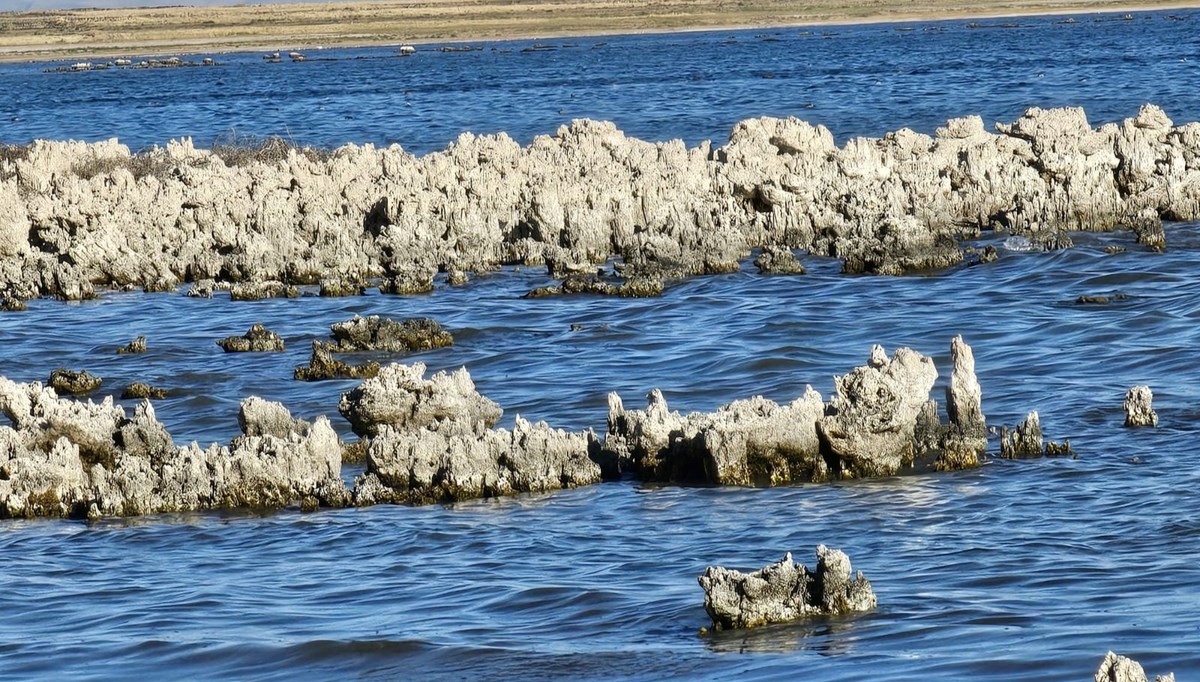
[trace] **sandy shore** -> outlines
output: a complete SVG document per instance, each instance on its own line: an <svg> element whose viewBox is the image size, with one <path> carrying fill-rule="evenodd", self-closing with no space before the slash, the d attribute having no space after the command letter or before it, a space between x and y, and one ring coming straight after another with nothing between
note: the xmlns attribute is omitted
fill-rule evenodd
<svg viewBox="0 0 1200 682"><path fill-rule="evenodd" d="M321 46L360 46L679 31L945 19L989 18L1052 14L1115 13L1200 7L1200 1L1129 2L1096 0L939 0L923 4L905 0L814 0L799 5L789 0L762 0L751 4L732 0L515 0L366 0L362 1L197 8L184 7L26 12L0 12L0 60L56 60L161 54L303 49Z"/></svg>

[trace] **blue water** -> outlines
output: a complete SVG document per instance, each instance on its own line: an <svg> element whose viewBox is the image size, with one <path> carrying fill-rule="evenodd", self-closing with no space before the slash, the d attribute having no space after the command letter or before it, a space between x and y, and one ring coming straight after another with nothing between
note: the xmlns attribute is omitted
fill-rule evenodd
<svg viewBox="0 0 1200 682"><path fill-rule="evenodd" d="M731 31L539 41L561 47L552 51L521 52L534 41L486 43L481 51L444 54L429 46L406 58L391 49L309 50L307 62L266 63L259 54L213 55L220 66L154 70L121 70L44 74L46 64L0 65L0 142L21 143L37 138L101 140L115 136L135 150L188 135L205 147L218 135L282 135L302 144L397 143L418 154L441 148L465 131L484 133L505 131L523 143L577 117L613 120L626 133L647 140L724 141L734 123L747 117L792 115L829 126L836 136L878 135L905 126L930 133L949 118L978 113L988 123L1013 121L1029 106L1084 106L1094 123L1121 120L1146 102L1156 102L1178 121L1200 120L1200 13L1140 13L1130 22L1113 15L1081 16L1075 24L1062 24L1062 16L980 21L984 28L968 28L966 22ZM1017 28L987 28L1012 22Z"/></svg>
<svg viewBox="0 0 1200 682"><path fill-rule="evenodd" d="M989 423L1011 425L1036 408L1049 438L1070 438L1079 458L997 462L966 472L772 489L653 487L626 481L549 494L432 507L173 515L94 523L42 521L0 523L0 678L149 679L669 678L961 680L1088 679L1108 648L1135 657L1152 673L1200 674L1200 497L1200 389L1194 360L1200 344L1200 224L1168 224L1166 253L1145 252L1128 234L1075 235L1076 248L1050 253L1001 252L997 262L922 278L847 277L833 260L804 257L808 276L764 277L745 271L679 282L658 299L518 298L548 280L538 269L507 270L418 297L309 298L242 303L169 294L111 293L94 302L31 301L28 313L0 315L0 375L43 382L55 367L85 368L106 378L98 397L139 379L171 390L155 408L177 441L226 441L237 432L237 403L251 393L282 401L298 416L329 415L348 436L336 400L353 382L295 383L290 370L307 359L309 342L354 313L435 317L457 337L454 347L384 360L425 362L434 370L467 366L481 391L505 407L504 425L517 414L563 427L604 429L607 391L618 390L632 408L650 388L661 387L674 410L707 410L754 393L789 400L810 384L828 398L835 376L865 362L871 344L908 345L934 357L946 381L951 336L961 333L974 348ZM1182 21L1141 14L1133 21L1022 19L1020 28L967 29L964 23L843 28L589 39L553 52L425 52L404 60L378 50L323 52L339 61L267 65L255 55L228 55L214 69L43 74L44 65L0 66L1 139L120 137L135 148L183 135L287 133L310 144L396 141L416 151L438 148L463 130L506 130L524 141L575 116L608 117L639 138L722 138L734 121L751 115L792 114L829 124L838 135L877 134L904 125L926 130L957 114L1011 121L1026 105L1082 104L1096 122L1132 115L1143 101L1158 101L1177 122L1200 119L1195 12ZM709 564L755 569L791 551L808 563L817 543L843 548L876 586L880 606L871 613L737 633L697 634L708 623L695 577ZM282 354L226 355L213 343L256 322L281 333L288 347ZM1154 430L1121 428L1123 391L1138 382L1151 385L1162 424ZM118 356L113 351L139 333L150 339L146 355ZM1131 297L1105 305L1074 305L1078 295L1118 292Z"/></svg>

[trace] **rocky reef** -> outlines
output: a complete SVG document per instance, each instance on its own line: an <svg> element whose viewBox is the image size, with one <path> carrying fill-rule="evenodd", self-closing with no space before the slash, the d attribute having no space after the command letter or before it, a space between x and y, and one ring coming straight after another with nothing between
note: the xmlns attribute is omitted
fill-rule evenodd
<svg viewBox="0 0 1200 682"><path fill-rule="evenodd" d="M780 561L751 573L710 566L698 580L705 593L705 608L716 630L750 628L791 621L810 616L833 615L870 610L876 606L877 599L870 583L861 571L853 573L850 559L844 552L821 545L816 550L817 560L816 569L811 571L803 565L795 563L790 552Z"/></svg>
<svg viewBox="0 0 1200 682"><path fill-rule="evenodd" d="M54 390L37 383L19 384L0 377L0 410L13 424L0 427L0 517L92 517L239 507L279 507L297 503L306 508L344 505L350 496L340 477L340 441L326 418L320 416L313 423L291 419L284 407L251 398L242 404L240 420L243 432L226 446L214 444L202 449L195 443L177 448L148 400L139 404L131 417L109 397L98 403L59 398Z"/></svg>
<svg viewBox="0 0 1200 682"><path fill-rule="evenodd" d="M318 157L298 151L232 164L186 140L135 155L119 142L36 142L0 163L0 298L12 302L44 295L76 300L95 296L95 286L169 288L184 282L215 282L195 289L199 296L230 283L233 300L296 295L298 285L321 284L328 293L359 293L363 281L379 277L382 291L407 294L428 291L439 271L458 282L506 263L546 264L552 275L589 272L614 257L621 276L632 282L736 270L753 248L769 248L760 266L775 272L799 271L784 254L792 248L841 259L846 272L893 274L951 266L974 258L962 242L987 231L1020 236L1043 249L1067 246L1073 230L1131 229L1146 248L1164 249L1168 235L1161 221L1200 219L1200 123L1176 126L1159 107L1147 104L1133 118L1093 129L1082 109L1029 109L1019 120L989 132L979 117L952 119L932 136L905 129L837 146L830 130L796 119L757 118L736 124L725 146L652 143L627 137L612 124L579 119L523 148L505 134L461 136L444 150L417 157L398 147L348 146ZM653 287L603 287L586 278L568 286L621 295L653 295Z"/></svg>
<svg viewBox="0 0 1200 682"><path fill-rule="evenodd" d="M396 320L373 315L365 318L356 315L353 319L331 325L334 341L326 346L333 352L377 351L408 352L446 347L453 344L453 336L436 321L428 318L419 318Z"/></svg>

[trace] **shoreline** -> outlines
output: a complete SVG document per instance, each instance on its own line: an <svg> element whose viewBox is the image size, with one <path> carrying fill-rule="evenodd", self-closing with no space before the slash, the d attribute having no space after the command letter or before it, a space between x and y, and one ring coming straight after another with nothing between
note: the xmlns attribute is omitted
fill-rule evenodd
<svg viewBox="0 0 1200 682"><path fill-rule="evenodd" d="M810 15L766 13L757 20L737 20L737 15L716 16L714 21L679 21L669 18L660 25L637 27L628 22L653 21L655 17L614 13L598 19L587 28L557 27L538 24L497 28L496 22L519 22L507 15L489 24L469 19L447 24L440 32L404 37L394 32L398 18L367 33L354 23L338 24L339 32L288 34L286 18L322 7L318 15L335 21L340 10L376 7L381 4L360 0L339 5L254 5L206 8L173 7L118 10L61 10L46 12L0 12L0 25L14 26L24 20L43 36L49 25L84 17L99 23L127 17L132 21L142 14L168 22L173 17L178 21L197 13L218 18L248 12L279 15L280 22L260 22L252 35L216 35L204 37L140 38L118 41L92 26L91 41L67 44L21 42L20 27L0 35L0 63L48 63L81 59L107 59L169 55L236 54L296 50L344 49L437 44L461 45L473 43L729 31L920 23L1048 17L1069 17L1179 11L1200 9L1200 2L1145 2L1098 5L1094 3L1066 4L1039 3L1023 7L985 5L969 8L934 7L927 10L891 12L888 5L869 6L867 12L857 13L835 7L809 9ZM125 37L139 30L135 27L119 35ZM267 34L280 34L279 40L271 41ZM547 30L525 30L543 25ZM41 18L46 26L33 26ZM705 0L683 0L684 4ZM384 4L395 9L403 6Z"/></svg>

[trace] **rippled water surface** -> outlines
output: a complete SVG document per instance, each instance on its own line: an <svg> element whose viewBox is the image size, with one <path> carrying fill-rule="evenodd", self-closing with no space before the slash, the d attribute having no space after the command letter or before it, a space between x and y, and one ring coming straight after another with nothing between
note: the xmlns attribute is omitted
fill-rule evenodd
<svg viewBox="0 0 1200 682"><path fill-rule="evenodd" d="M871 344L908 345L934 357L946 382L950 337L961 332L974 347L988 422L1011 425L1036 408L1049 438L1072 440L1078 458L991 462L976 471L773 489L650 487L624 481L551 494L420 508L384 507L341 511L172 515L94 523L42 521L0 523L0 676L11 678L463 678L558 679L563 678L1088 679L1110 647L1184 680L1200 676L1200 450L1197 446L1200 224L1169 224L1167 253L1147 253L1126 234L1075 235L1076 248L1048 254L1001 250L998 262L916 278L846 277L836 261L805 257L805 277L763 277L746 271L676 283L658 300L518 298L547 279L538 269L508 270L419 297L308 298L248 303L114 292L93 303L31 302L28 313L0 315L0 375L43 382L56 366L85 368L106 378L100 396L139 379L171 390L155 407L177 441L226 441L237 432L237 404L250 393L281 401L302 417L328 414L347 437L335 403L352 382L294 383L290 370L307 359L309 342L354 313L435 317L456 335L451 349L377 359L426 362L432 371L467 365L481 391L504 406L506 426L518 414L566 428L604 428L607 391L618 390L630 407L657 386L676 410L706 410L752 394L790 400L809 384L828 397L834 376L865 362ZM579 114L614 119L632 133L652 138L722 136L734 119L757 114L797 114L855 134L911 125L927 129L949 116L970 113L1010 120L1027 104L1081 104L1098 120L1132 114L1143 100L1159 101L1177 121L1200 118L1193 13L1178 22L1153 13L1128 21L1024 19L1016 29L967 29L960 23L919 26L909 33L890 26L779 31L780 43L729 33L589 40L552 52L423 53L403 61L379 51L335 53L363 59L274 65L232 54L211 71L44 74L35 66L2 66L0 110L22 120L0 126L6 138L121 136L135 147L186 133L202 138L230 125L325 143L396 140L414 149L438 148L461 129L510 130L523 139ZM707 623L696 578L710 563L753 570L791 551L809 564L818 543L843 548L874 583L880 606L864 616L818 619L744 633L697 634ZM226 355L213 340L244 331L256 321L284 335L286 353ZM1153 386L1158 429L1122 429L1124 390L1138 382ZM141 333L150 339L145 355L117 356L113 350ZM1120 292L1130 297L1101 305L1075 305L1077 296ZM213 81L186 98L174 89Z"/></svg>

